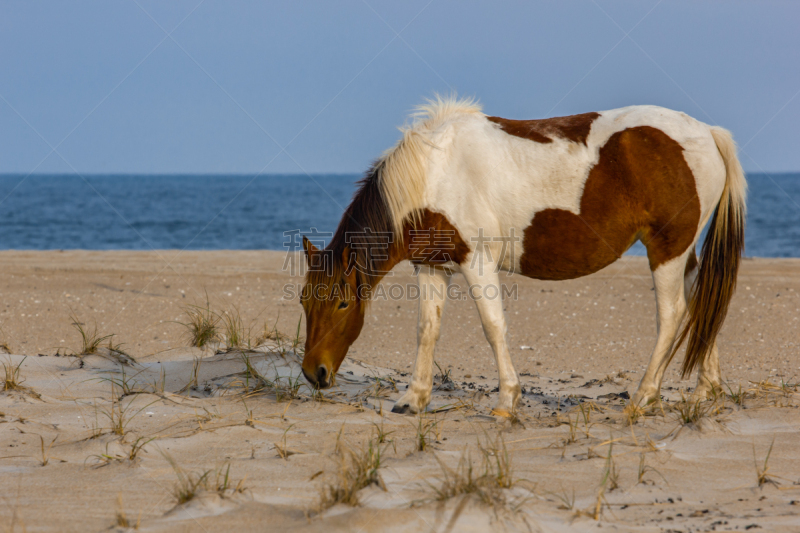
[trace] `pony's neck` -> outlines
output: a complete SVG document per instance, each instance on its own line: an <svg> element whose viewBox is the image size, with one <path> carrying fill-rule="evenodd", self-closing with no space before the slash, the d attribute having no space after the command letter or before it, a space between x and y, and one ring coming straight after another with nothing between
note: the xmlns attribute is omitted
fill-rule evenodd
<svg viewBox="0 0 800 533"><path fill-rule="evenodd" d="M364 229L365 230L350 233L348 242L343 245L331 247L331 252L335 260L341 258L345 278L353 280L359 289L369 294L394 267L408 257L408 250L402 235L398 236L395 231L390 229L380 232Z"/></svg>
<svg viewBox="0 0 800 533"><path fill-rule="evenodd" d="M330 259L335 268L332 275L336 278L355 276L355 284L360 289L365 285L369 293L394 266L405 258L406 254L403 230L395 227L389 208L380 189L380 182L383 163L379 161L361 182L358 190L343 216L327 250L332 255Z"/></svg>

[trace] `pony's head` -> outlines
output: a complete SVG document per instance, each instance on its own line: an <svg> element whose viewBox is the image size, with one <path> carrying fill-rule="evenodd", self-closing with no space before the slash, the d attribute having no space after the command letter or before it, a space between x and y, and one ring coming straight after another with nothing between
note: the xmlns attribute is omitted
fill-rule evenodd
<svg viewBox="0 0 800 533"><path fill-rule="evenodd" d="M306 332L305 353L302 366L303 372L308 382L320 388L327 388L332 384L335 375L346 355L350 346L358 338L364 323L364 318L367 302L359 296L359 286L355 268L348 269L350 252L347 246L340 255L331 250L320 250L304 237L303 244L308 265L308 270L302 294L302 302L306 319Z"/></svg>

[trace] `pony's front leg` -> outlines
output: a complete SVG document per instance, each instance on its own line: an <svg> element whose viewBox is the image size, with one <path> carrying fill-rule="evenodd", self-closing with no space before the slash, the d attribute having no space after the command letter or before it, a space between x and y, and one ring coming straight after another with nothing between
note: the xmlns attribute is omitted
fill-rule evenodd
<svg viewBox="0 0 800 533"><path fill-rule="evenodd" d="M475 301L482 323L485 335L493 350L498 368L499 380L499 397L493 412L498 415L507 416L513 415L520 397L521 389L518 377L512 363L506 340L507 328L504 315L499 275L493 263L487 263L482 265L475 265L471 268L463 268L463 273L469 286L469 294ZM480 262L483 257L478 257L475 262Z"/></svg>
<svg viewBox="0 0 800 533"><path fill-rule="evenodd" d="M451 274L443 270L423 265L418 273L418 281L420 289L418 335L418 351L411 381L406 392L396 403L391 411L397 413L418 413L424 410L430 400L433 382L433 358L435 345L439 337L441 318Z"/></svg>

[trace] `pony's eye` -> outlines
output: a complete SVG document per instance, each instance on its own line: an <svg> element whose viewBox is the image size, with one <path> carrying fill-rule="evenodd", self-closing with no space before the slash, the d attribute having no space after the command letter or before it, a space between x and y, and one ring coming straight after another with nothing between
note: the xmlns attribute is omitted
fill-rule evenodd
<svg viewBox="0 0 800 533"><path fill-rule="evenodd" d="M349 303L347 301L343 301L339 303L338 309L344 309L348 307Z"/></svg>

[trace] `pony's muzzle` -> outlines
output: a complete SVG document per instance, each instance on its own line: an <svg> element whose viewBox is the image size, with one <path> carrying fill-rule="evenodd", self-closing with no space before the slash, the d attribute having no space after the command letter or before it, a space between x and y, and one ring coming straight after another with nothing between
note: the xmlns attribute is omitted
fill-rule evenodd
<svg viewBox="0 0 800 533"><path fill-rule="evenodd" d="M327 368L324 364L317 367L315 374L310 373L303 369L303 373L307 381L312 385L322 389L330 387L330 376Z"/></svg>

